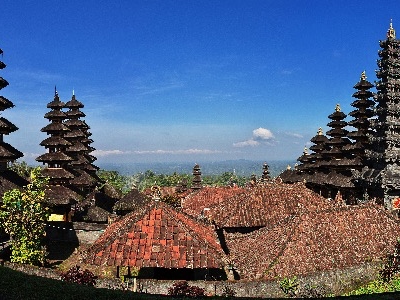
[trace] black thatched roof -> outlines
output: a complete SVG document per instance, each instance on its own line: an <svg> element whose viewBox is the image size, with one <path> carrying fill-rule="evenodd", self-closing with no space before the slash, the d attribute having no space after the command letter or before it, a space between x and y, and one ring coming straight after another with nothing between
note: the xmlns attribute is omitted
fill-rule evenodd
<svg viewBox="0 0 400 300"><path fill-rule="evenodd" d="M81 102L76 99L75 95L73 95L70 101L66 102L66 103L64 107L73 109L73 108L77 109L85 107L84 106Z"/></svg>
<svg viewBox="0 0 400 300"><path fill-rule="evenodd" d="M108 221L108 217L112 214L111 213L104 209L98 206L93 206L89 207L86 217L86 221L102 223L106 223Z"/></svg>
<svg viewBox="0 0 400 300"><path fill-rule="evenodd" d="M3 142L1 143L0 144L0 159L6 159L9 161L16 160L19 158L23 157L23 153L16 149L8 143Z"/></svg>
<svg viewBox="0 0 400 300"><path fill-rule="evenodd" d="M79 174L75 176L73 180L70 181L70 185L71 184L75 186L91 186L96 184L97 181L98 180L83 170L77 170L75 171Z"/></svg>
<svg viewBox="0 0 400 300"><path fill-rule="evenodd" d="M71 130L65 125L61 123L50 123L41 129L42 132L51 133L67 132Z"/></svg>
<svg viewBox="0 0 400 300"><path fill-rule="evenodd" d="M3 134L8 134L17 130L19 128L12 123L6 119L2 117L0 117L0 133Z"/></svg>
<svg viewBox="0 0 400 300"><path fill-rule="evenodd" d="M135 188L123 197L114 205L113 210L117 212L120 211L133 211L137 209L139 207L141 207L149 203L150 199L145 195Z"/></svg>
<svg viewBox="0 0 400 300"><path fill-rule="evenodd" d="M0 96L0 110L3 110L14 107L14 105L11 101L6 98L2 96Z"/></svg>
<svg viewBox="0 0 400 300"><path fill-rule="evenodd" d="M64 186L58 185L50 185L45 191L45 201L48 205L52 206L73 204L79 201L80 197L77 193L70 189Z"/></svg>
<svg viewBox="0 0 400 300"><path fill-rule="evenodd" d="M6 191L8 191L14 189L20 189L25 186L29 184L29 182L24 178L19 175L15 172L9 169L0 172L0 202L2 202L2 197Z"/></svg>
<svg viewBox="0 0 400 300"><path fill-rule="evenodd" d="M45 146L47 148L54 146L63 146L65 147L71 145L71 143L62 137L58 136L52 136L47 138L40 143L41 146Z"/></svg>
<svg viewBox="0 0 400 300"><path fill-rule="evenodd" d="M41 172L43 176L52 178L53 179L71 179L75 176L68 171L63 168L50 168L46 167L48 168L44 168Z"/></svg>
<svg viewBox="0 0 400 300"><path fill-rule="evenodd" d="M0 77L0 89L1 89L9 85L9 84L4 78Z"/></svg>
<svg viewBox="0 0 400 300"><path fill-rule="evenodd" d="M52 152L50 153L46 153L36 158L36 162L37 161L45 163L48 162L52 162L56 163L59 162L59 163L72 161L74 159L62 152Z"/></svg>

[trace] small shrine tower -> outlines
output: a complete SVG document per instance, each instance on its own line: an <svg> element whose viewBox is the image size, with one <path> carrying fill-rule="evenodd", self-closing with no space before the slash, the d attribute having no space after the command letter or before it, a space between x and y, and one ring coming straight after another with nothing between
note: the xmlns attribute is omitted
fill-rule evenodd
<svg viewBox="0 0 400 300"><path fill-rule="evenodd" d="M192 189L197 190L202 188L202 182L200 166L196 163L194 167L193 168L193 176L192 185Z"/></svg>

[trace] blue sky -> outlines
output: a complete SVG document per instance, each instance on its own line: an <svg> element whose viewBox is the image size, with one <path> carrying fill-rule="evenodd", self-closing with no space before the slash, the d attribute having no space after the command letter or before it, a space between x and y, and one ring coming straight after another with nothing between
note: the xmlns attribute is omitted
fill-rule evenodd
<svg viewBox="0 0 400 300"><path fill-rule="evenodd" d="M364 69L371 83L375 80L376 61L380 38L384 40L391 18L395 29L400 27L400 1L289 0L285 1L225 0L125 1L77 0L61 1L55 0L35 1L1 0L2 26L0 33L0 48L4 50L3 60L8 66L0 74L11 84L0 93L14 102L15 108L4 111L2 115L18 126L19 130L4 139L25 154L24 160L31 164L37 156L47 151L38 144L47 136L39 130L48 123L43 116L47 111L46 104L53 99L55 84L62 101L69 101L74 89L77 99L85 104L86 121L91 128L97 162L212 161L230 159L269 160L296 159L321 126L326 133L328 117L338 102L347 115L351 110L353 87Z"/></svg>

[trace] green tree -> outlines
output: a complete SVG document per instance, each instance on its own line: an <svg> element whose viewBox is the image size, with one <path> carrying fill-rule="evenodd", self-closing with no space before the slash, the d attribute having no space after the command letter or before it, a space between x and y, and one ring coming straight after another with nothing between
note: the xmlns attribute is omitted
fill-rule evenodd
<svg viewBox="0 0 400 300"><path fill-rule="evenodd" d="M30 166L24 161L20 161L22 162L15 162L11 164L9 168L13 171L17 173L19 175L24 178L29 179L31 173L34 168L35 170L35 167Z"/></svg>
<svg viewBox="0 0 400 300"><path fill-rule="evenodd" d="M31 175L31 183L21 190L15 189L8 191L3 195L3 205L0 211L0 220L2 228L11 236L11 261L21 263L36 265L43 264L46 256L46 249L42 243L45 232L46 221L48 217L47 208L42 204L45 197L45 188L48 183L48 178L44 178L40 176L40 169L39 167L32 170Z"/></svg>
<svg viewBox="0 0 400 300"><path fill-rule="evenodd" d="M111 185L115 188L120 192L124 194L128 192L131 188L131 186L129 186L130 181L128 177L120 174L118 171L100 170L96 173L103 181Z"/></svg>

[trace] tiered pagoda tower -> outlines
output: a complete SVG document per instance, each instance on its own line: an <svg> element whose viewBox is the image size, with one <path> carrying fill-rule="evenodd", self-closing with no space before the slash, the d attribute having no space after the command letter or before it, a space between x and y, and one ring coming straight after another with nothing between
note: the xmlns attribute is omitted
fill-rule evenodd
<svg viewBox="0 0 400 300"><path fill-rule="evenodd" d="M321 171L321 166L323 166L324 165L325 157L324 153L329 150L329 146L328 144L329 140L323 133L323 132L322 128L319 128L317 133L310 141L314 144L308 148L314 153L309 154L308 159L309 164L308 166L308 170L312 172Z"/></svg>
<svg viewBox="0 0 400 300"><path fill-rule="evenodd" d="M267 182L271 180L269 168L269 165L265 162L264 161L263 167L263 171L261 179L262 182Z"/></svg>
<svg viewBox="0 0 400 300"><path fill-rule="evenodd" d="M347 122L345 121L346 115L342 112L339 104L337 104L333 113L327 117L332 120L326 125L331 128L326 134L331 137L327 143L331 149L323 151L325 157L327 161L323 164L330 169L341 169L340 165L343 165L343 160L346 158L347 154L343 147L352 143L346 138L348 131L343 127L347 126Z"/></svg>
<svg viewBox="0 0 400 300"><path fill-rule="evenodd" d="M4 135L7 135L19 129L12 123L3 117L0 117L0 196L2 196L5 191L16 188L21 187L27 184L28 182L12 171L7 168L9 163L13 162L22 157L23 157L23 153L16 149L12 146L4 141ZM0 95L0 111L15 107L11 101L4 97ZM6 87L9 83L4 79L0 76L0 90ZM4 69L7 66L4 62L0 60L0 70ZM0 49L0 55L4 54L3 53L2 49Z"/></svg>
<svg viewBox="0 0 400 300"><path fill-rule="evenodd" d="M368 136L372 135L370 118L374 116L373 107L374 109L375 102L371 99L374 94L370 90L373 86L367 79L365 72L364 70L361 75L360 81L353 87L358 90L351 96L357 99L350 104L356 109L348 114L354 119L347 124L355 128L355 130L348 133L347 137L355 141L349 148L352 152L354 156L360 163L356 169L357 170L361 170L363 165L366 163L365 158L365 150L369 148L369 141Z"/></svg>
<svg viewBox="0 0 400 300"><path fill-rule="evenodd" d="M93 140L88 139L89 133L88 134L89 126L79 118L86 116L80 109L84 107L82 103L76 99L74 92L71 100L66 103L64 107L70 109L65 114L67 119L63 124L69 126L67 127L71 130L65 134L65 138L71 143L66 149L66 154L74 159L67 164L67 167L75 176L71 183L71 184L79 189L84 193L89 193L97 183L98 179L93 170L98 170L91 164L93 161L93 156L89 156L89 153L94 149L89 145Z"/></svg>
<svg viewBox="0 0 400 300"><path fill-rule="evenodd" d="M193 172L192 189L193 189L197 190L202 188L202 184L201 171L200 166L198 164L194 164L196 165L193 168Z"/></svg>
<svg viewBox="0 0 400 300"><path fill-rule="evenodd" d="M56 185L67 185L70 180L74 178L73 174L72 174L66 170L66 166L73 161L73 158L66 154L66 148L71 146L71 143L65 139L65 134L71 130L68 127L62 123L66 116L62 109L65 105L64 102L60 101L57 91L55 91L54 99L46 105L51 110L43 116L51 122L40 130L51 136L39 143L49 151L35 159L47 165L42 174L50 178L50 183Z"/></svg>
<svg viewBox="0 0 400 300"><path fill-rule="evenodd" d="M78 194L70 188L70 182L75 176L66 169L68 165L74 159L65 153L67 148L71 146L71 143L65 139L65 134L71 130L62 123L66 116L62 109L65 104L59 98L57 91L55 91L54 99L46 105L51 110L43 116L51 122L40 130L51 136L39 143L49 151L35 159L47 165L42 171L43 175L50 178L49 187L45 192L48 205L52 207L53 217L49 220L62 221L69 221L68 215L71 209L71 204L76 203L81 198Z"/></svg>
<svg viewBox="0 0 400 300"><path fill-rule="evenodd" d="M378 53L379 56L378 63L379 68L376 73L378 80L376 84L377 93L376 98L376 119L371 120L374 133L370 136L371 150L367 152L368 165L370 170L364 173L369 186L368 193L369 197L373 197L382 200L386 208L392 208L392 202L400 196L400 88L400 41L396 39L395 30L390 22L390 27L387 32L387 36L386 40L380 42L381 49Z"/></svg>

